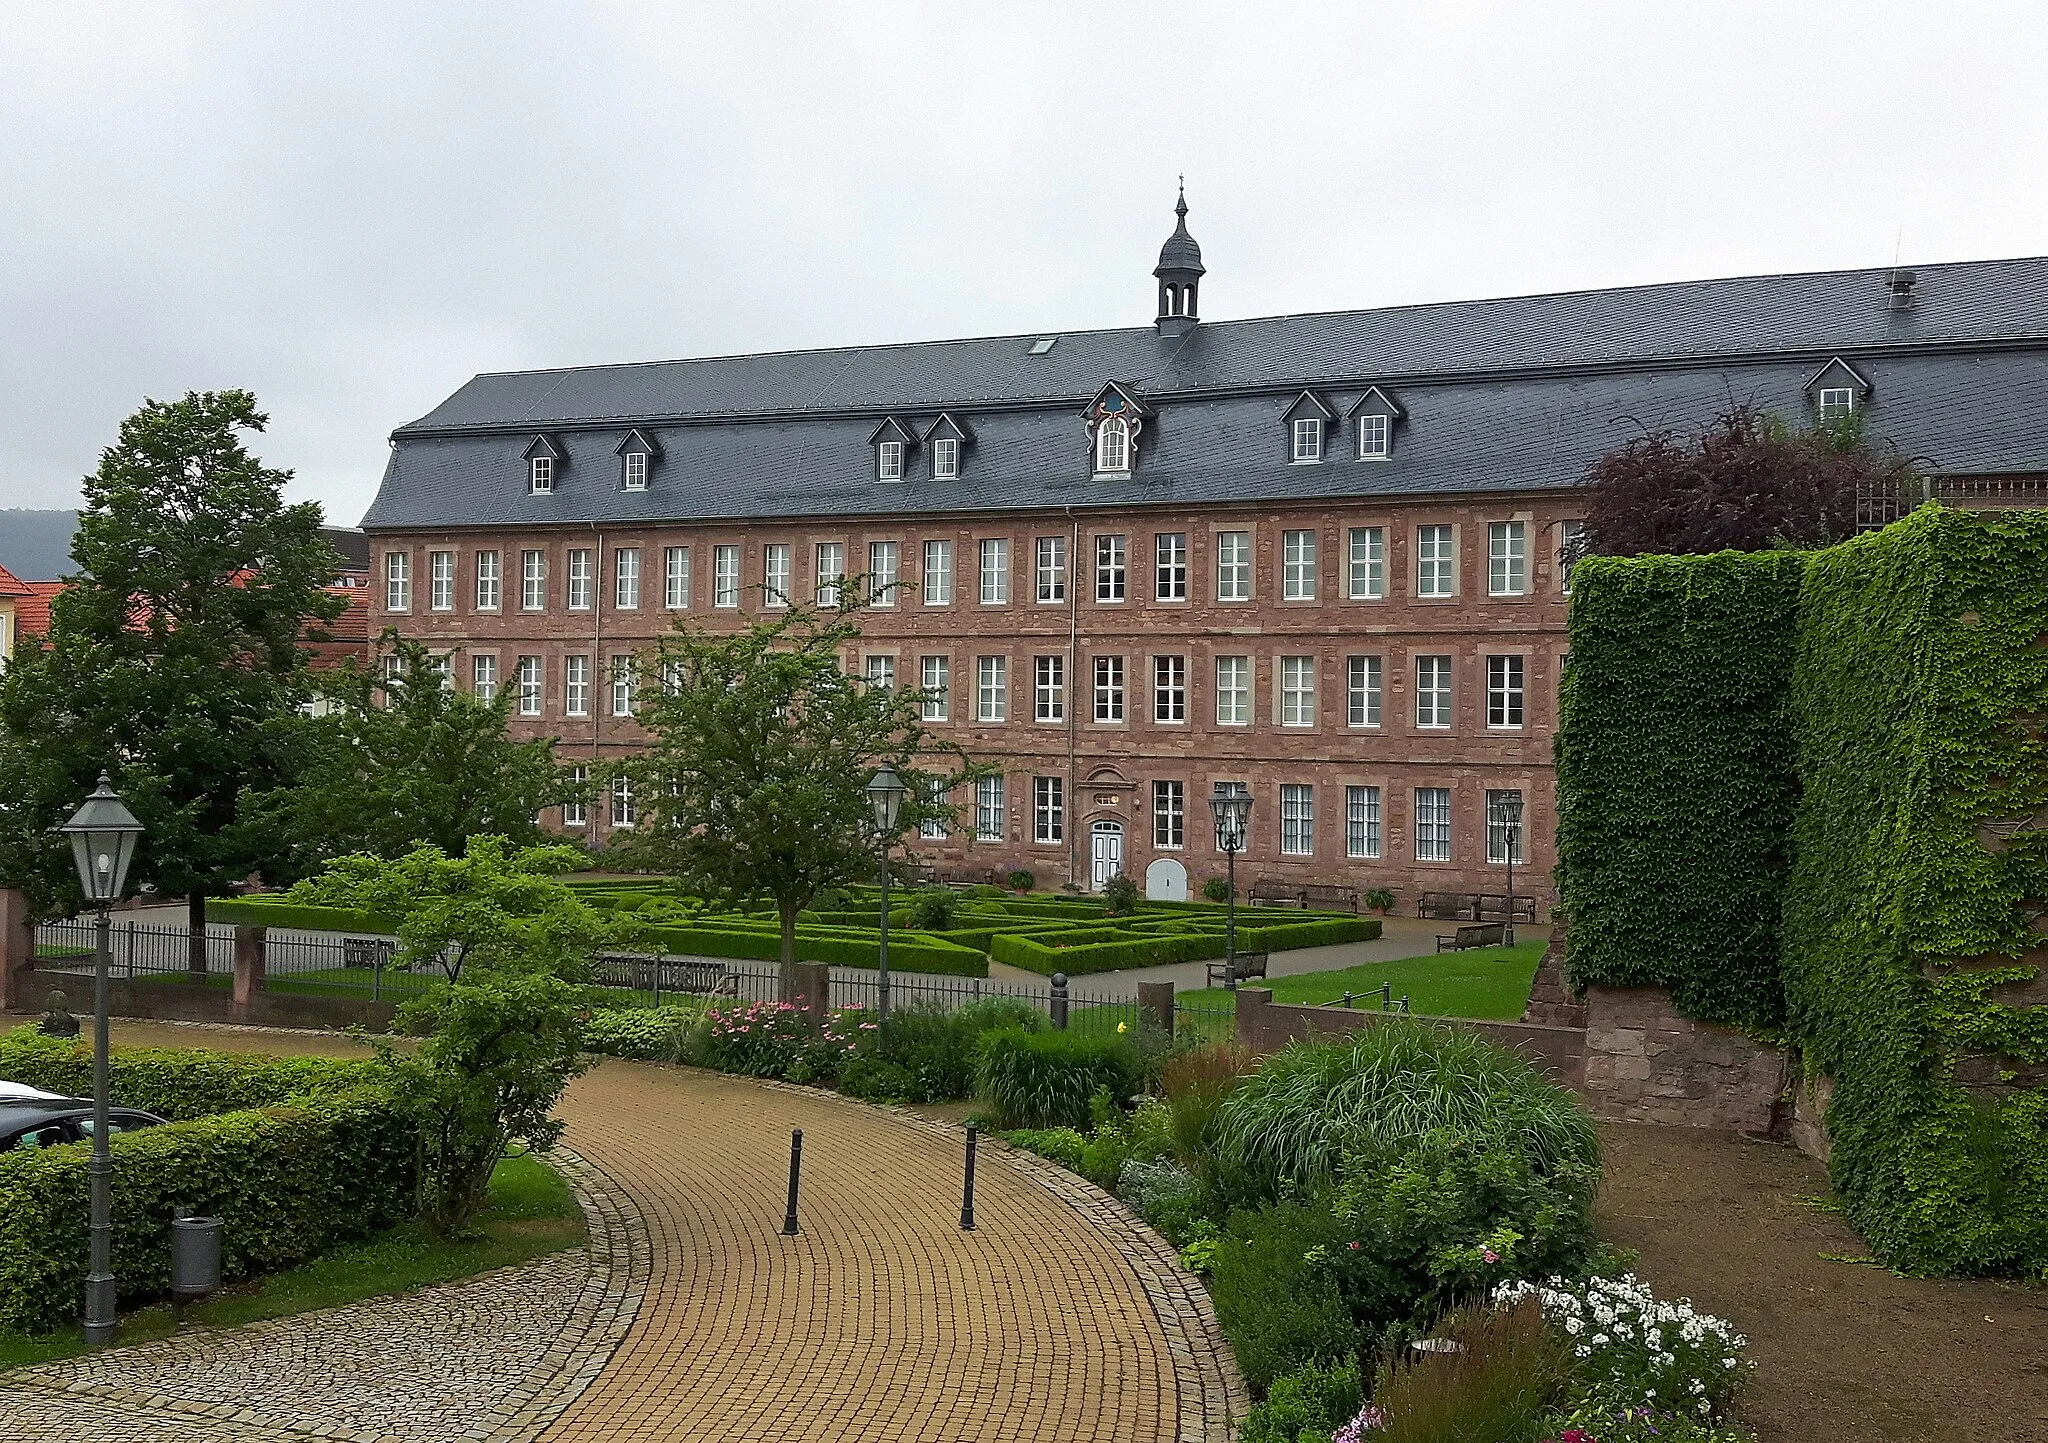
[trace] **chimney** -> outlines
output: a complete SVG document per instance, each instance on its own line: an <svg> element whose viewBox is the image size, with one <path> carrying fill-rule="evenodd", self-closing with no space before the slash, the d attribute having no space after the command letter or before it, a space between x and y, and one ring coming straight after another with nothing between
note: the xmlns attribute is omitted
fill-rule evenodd
<svg viewBox="0 0 2048 1443"><path fill-rule="evenodd" d="M1889 294L1887 309L1894 312L1911 311L1914 307L1914 289L1917 277L1911 269L1895 268L1887 274L1885 285Z"/></svg>

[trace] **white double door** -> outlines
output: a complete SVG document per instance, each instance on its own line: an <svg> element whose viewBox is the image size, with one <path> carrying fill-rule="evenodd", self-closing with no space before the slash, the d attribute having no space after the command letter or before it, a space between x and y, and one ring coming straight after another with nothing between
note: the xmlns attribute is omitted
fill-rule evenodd
<svg viewBox="0 0 2048 1443"><path fill-rule="evenodd" d="M1111 877L1123 871L1124 831L1121 823L1112 821L1097 821L1092 824L1090 836L1090 891L1102 892Z"/></svg>

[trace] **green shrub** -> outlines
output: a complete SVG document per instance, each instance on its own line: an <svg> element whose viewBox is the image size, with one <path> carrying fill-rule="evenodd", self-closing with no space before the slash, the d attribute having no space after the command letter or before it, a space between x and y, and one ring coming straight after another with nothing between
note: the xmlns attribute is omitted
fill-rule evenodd
<svg viewBox="0 0 2048 1443"><path fill-rule="evenodd" d="M1036 1003L1022 998L1004 997L990 997L965 1005L956 1014L964 1025L976 1034L1005 1029L1021 1029L1034 1032L1050 1030L1051 1022L1047 1012Z"/></svg>
<svg viewBox="0 0 2048 1443"><path fill-rule="evenodd" d="M924 930L945 930L953 926L962 901L959 893L952 888L940 886L922 887L913 894L909 914L912 925Z"/></svg>
<svg viewBox="0 0 2048 1443"><path fill-rule="evenodd" d="M1237 1443L1327 1443L1330 1435L1357 1416L1364 1404L1363 1384L1356 1364L1311 1365L1274 1377L1263 1402L1254 1406L1246 1418Z"/></svg>
<svg viewBox="0 0 2048 1443"><path fill-rule="evenodd" d="M387 1089L363 1086L345 1092L303 1096L286 1105L223 1113L117 1135L110 1140L116 1198L113 1266L126 1305L161 1296L169 1290L169 1224L175 1206L223 1218L222 1276L229 1281L294 1265L339 1243L410 1218L416 1195L417 1132ZM0 1331L46 1332L75 1319L88 1265L89 1143L0 1155Z"/></svg>
<svg viewBox="0 0 2048 1443"><path fill-rule="evenodd" d="M383 1073L370 1061L310 1057L286 1058L193 1049L117 1047L109 1052L109 1091L114 1103L181 1120L276 1104L314 1092L336 1092L377 1083ZM85 1039L49 1039L30 1024L0 1035L0 1078L71 1096L89 1096L92 1088L92 1051Z"/></svg>
<svg viewBox="0 0 2048 1443"><path fill-rule="evenodd" d="M916 1075L899 1063L869 1053L856 1053L841 1064L838 1080L839 1090L860 1100L877 1103L904 1103L922 1101L918 1094L921 1085Z"/></svg>
<svg viewBox="0 0 2048 1443"><path fill-rule="evenodd" d="M1174 1154L1182 1166L1206 1178L1213 1178L1214 1141L1213 1124L1221 1105L1259 1065L1259 1057L1231 1042L1194 1047L1168 1059L1162 1068L1160 1086L1167 1110Z"/></svg>
<svg viewBox="0 0 2048 1443"><path fill-rule="evenodd" d="M1230 884L1227 878L1219 876L1210 878L1202 885L1201 892L1203 897L1210 902L1220 904L1230 901L1231 891Z"/></svg>
<svg viewBox="0 0 2048 1443"><path fill-rule="evenodd" d="M696 1043L698 1059L707 1066L726 1072L772 1079L786 1078L791 1066L801 1058L814 1040L807 1016L792 1004L775 1002L737 1004L708 1009Z"/></svg>
<svg viewBox="0 0 2048 1443"><path fill-rule="evenodd" d="M1219 1321L1248 1384L1262 1397L1276 1378L1309 1366L1341 1365L1355 1360L1360 1342L1359 1331L1340 1289L1333 1259L1343 1251L1351 1236L1325 1206L1286 1201L1252 1213L1236 1213L1213 1256L1209 1286Z"/></svg>
<svg viewBox="0 0 2048 1443"><path fill-rule="evenodd" d="M1136 913L1141 894L1135 881L1119 871L1110 877L1104 885L1102 893L1108 915L1115 917L1128 917Z"/></svg>
<svg viewBox="0 0 2048 1443"><path fill-rule="evenodd" d="M1089 1141L1086 1135L1070 1126L1041 1129L1016 1129L1004 1134L1005 1140L1015 1147L1044 1157L1077 1174L1081 1172Z"/></svg>
<svg viewBox="0 0 2048 1443"><path fill-rule="evenodd" d="M1090 1036L1066 1031L1033 1032L1020 1029L1003 1029L983 1035L975 1093L1009 1127L1077 1126L1090 1120L1090 1100L1098 1088L1108 1088L1112 1097L1120 1100L1135 1092L1140 1075L1130 1047L1120 1039Z"/></svg>
<svg viewBox="0 0 2048 1443"><path fill-rule="evenodd" d="M1014 891L1028 893L1035 887L1035 876L1030 870L1021 868L1010 871L1005 878L1007 886Z"/></svg>
<svg viewBox="0 0 2048 1443"><path fill-rule="evenodd" d="M877 1061L899 1069L908 1080L891 1098L917 1104L961 1100L973 1094L978 1032L961 1014L916 1007L895 1011L866 1038L863 1049ZM842 1083L843 1090L852 1091L852 1087Z"/></svg>
<svg viewBox="0 0 2048 1443"><path fill-rule="evenodd" d="M1555 1173L1569 1165L1598 1172L1598 1137L1591 1120L1571 1093L1541 1077L1527 1061L1460 1028L1388 1019L1341 1042L1293 1043L1268 1060L1218 1107L1213 1124L1218 1171L1233 1195L1249 1199L1276 1197L1286 1187L1314 1189L1334 1180L1345 1155L1357 1152L1385 1153L1447 1126L1526 1152L1540 1173Z"/></svg>
<svg viewBox="0 0 2048 1443"><path fill-rule="evenodd" d="M1541 1309L1527 1303L1513 1307L1462 1310L1445 1319L1435 1330L1458 1346L1453 1351L1410 1355L1382 1365L1372 1395L1387 1443L1538 1443L1550 1436L1546 1418L1570 1371L1564 1348L1546 1326Z"/></svg>
<svg viewBox="0 0 2048 1443"><path fill-rule="evenodd" d="M1180 1247L1193 1237L1196 1223L1203 1218L1204 1191L1196 1177L1171 1159L1127 1156L1114 1180L1115 1194L1172 1244Z"/></svg>
<svg viewBox="0 0 2048 1443"><path fill-rule="evenodd" d="M602 1008L593 1010L584 1023L584 1046L587 1051L628 1059L669 1062L682 1061L691 1031L703 1013L702 1007L682 1005L641 1008Z"/></svg>

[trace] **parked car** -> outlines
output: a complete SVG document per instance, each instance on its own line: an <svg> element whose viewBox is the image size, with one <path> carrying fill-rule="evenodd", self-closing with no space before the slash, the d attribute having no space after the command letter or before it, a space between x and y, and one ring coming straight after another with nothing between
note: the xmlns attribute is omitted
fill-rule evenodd
<svg viewBox="0 0 2048 1443"><path fill-rule="evenodd" d="M90 1100L52 1096L22 1097L17 1093L36 1091L11 1085L16 1095L0 1096L0 1154L19 1149L37 1149L90 1140L93 1126L93 1107ZM165 1123L166 1119L134 1108L109 1108L110 1135Z"/></svg>

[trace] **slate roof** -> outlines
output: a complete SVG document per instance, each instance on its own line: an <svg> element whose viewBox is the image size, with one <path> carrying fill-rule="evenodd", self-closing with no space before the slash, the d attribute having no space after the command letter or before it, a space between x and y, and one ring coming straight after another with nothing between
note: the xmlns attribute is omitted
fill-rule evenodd
<svg viewBox="0 0 2048 1443"><path fill-rule="evenodd" d="M1548 489L1576 484L1590 462L1642 427L1698 425L1736 399L1802 415L1806 379L1837 355L1869 378L1872 429L1943 472L2048 472L2048 257L1918 266L1913 310L1890 311L1884 269L1730 278L1616 289L1199 324L1186 337L1161 338L1152 326L1063 334L1047 354L1031 355L1032 335L479 375L421 419L398 429L382 489L362 524L368 528L547 522L634 522L1281 499ZM1288 465L1280 416L1308 389L1343 416L1375 384L1407 413L1389 461L1357 462L1349 422L1335 425L1323 465ZM958 412L977 438L958 481L934 482L921 447L908 458L904 484L878 483L866 437L890 414L926 427L940 411ZM1079 410L1112 379L1154 408L1130 481L1093 479ZM637 424L662 450L645 492L620 492L613 448ZM552 495L528 496L520 453L545 433L567 458Z"/></svg>

